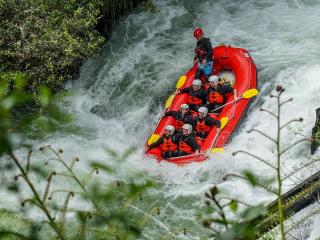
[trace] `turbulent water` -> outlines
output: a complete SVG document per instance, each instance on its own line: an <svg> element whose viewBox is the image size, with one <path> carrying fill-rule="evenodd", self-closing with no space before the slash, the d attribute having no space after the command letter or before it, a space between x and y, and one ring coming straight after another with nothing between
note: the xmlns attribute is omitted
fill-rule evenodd
<svg viewBox="0 0 320 240"><path fill-rule="evenodd" d="M74 95L65 100L65 107L76 117L73 124L87 130L72 134L62 131L47 136L44 141L58 148L63 147L68 156L78 155L83 159L104 161L106 157L104 146L115 150L120 154L133 145L138 146L138 151L128 159L127 163L119 172L120 178L137 171L142 170L161 184L148 198L149 203L162 209L161 214L150 220L140 239L160 239L164 236L177 232L176 239L199 239L205 235L203 228L195 217L195 209L201 209L203 205L203 193L213 184L217 184L232 196L251 203L272 201L274 197L262 190L250 187L242 181L234 179L222 182L221 177L227 173L240 173L245 169L250 169L260 176L269 177L274 176L274 171L267 166L247 156L242 155L232 156L232 152L238 150L246 150L268 159L274 159L274 148L271 142L256 134L246 132L253 127L264 131L273 136L276 131L274 118L258 110L262 107L275 112L277 107L274 100L269 97L275 86L282 85L286 90L282 98L294 97L293 102L283 107L283 122L295 118L303 117L303 123L295 123L283 132L283 145L288 146L303 135L310 136L312 126L315 120L315 109L319 107L320 69L320 2L316 0L214 0L199 1L187 0L161 0L157 1L160 12L155 14L138 11L120 20L108 42L99 56L86 62L82 67L80 79L71 83ZM164 99L174 90L176 80L191 67L195 42L192 36L194 27L201 26L214 45L223 43L248 49L257 65L260 94L254 101L230 144L226 146L224 154L214 156L206 162L180 167L167 163L157 164L154 160L143 157L143 146L163 110ZM288 172L305 161L309 153L309 144L302 143L283 156L283 170ZM296 239L314 239L320 236L315 227L320 220L313 218L308 227L301 227L300 231L294 232ZM311 174L317 167L298 174L286 182L285 189L292 187L294 183ZM146 211L147 207L140 206L136 211ZM88 164L84 161L81 167L86 168ZM186 234L181 233L185 226ZM37 141L32 142L36 145L41 143Z"/></svg>

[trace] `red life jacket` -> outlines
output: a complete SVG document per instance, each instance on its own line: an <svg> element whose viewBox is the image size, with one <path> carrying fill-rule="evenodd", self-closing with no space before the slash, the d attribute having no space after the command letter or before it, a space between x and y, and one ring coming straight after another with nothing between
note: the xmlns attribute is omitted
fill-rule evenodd
<svg viewBox="0 0 320 240"><path fill-rule="evenodd" d="M203 132L208 133L210 131L211 127L206 125L205 122L205 120L201 121L201 123L198 119L197 121L196 130L198 133L205 131Z"/></svg>
<svg viewBox="0 0 320 240"><path fill-rule="evenodd" d="M190 146L185 142L182 140L180 140L179 145L179 150L186 152L186 153L191 154L193 152L191 146Z"/></svg>
<svg viewBox="0 0 320 240"><path fill-rule="evenodd" d="M202 99L191 95L189 93L189 96L188 103L191 104L199 105L202 104Z"/></svg>
<svg viewBox="0 0 320 240"><path fill-rule="evenodd" d="M206 51L197 46L196 49L196 54L197 58L202 59L204 59L206 57L207 53Z"/></svg>
<svg viewBox="0 0 320 240"><path fill-rule="evenodd" d="M211 91L213 92L209 92L209 102L212 104L217 103L221 104L224 103L224 96L220 94L220 93L216 91Z"/></svg>
<svg viewBox="0 0 320 240"><path fill-rule="evenodd" d="M182 119L178 120L177 118L175 121L175 125L174 123L175 127L175 129L178 130L180 130L185 123L184 123Z"/></svg>
<svg viewBox="0 0 320 240"><path fill-rule="evenodd" d="M164 141L161 147L163 152L173 151L177 150L177 146L174 142L173 144L172 137L168 138L164 138L166 137L162 138L164 139Z"/></svg>

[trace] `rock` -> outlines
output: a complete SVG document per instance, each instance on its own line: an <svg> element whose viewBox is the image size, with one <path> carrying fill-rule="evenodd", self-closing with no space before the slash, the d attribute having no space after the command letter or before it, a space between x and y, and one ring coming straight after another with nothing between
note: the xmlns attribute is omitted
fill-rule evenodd
<svg viewBox="0 0 320 240"><path fill-rule="evenodd" d="M320 108L316 109L316 121L314 126L312 130L312 137L311 150L311 154L314 154L319 146L320 144Z"/></svg>

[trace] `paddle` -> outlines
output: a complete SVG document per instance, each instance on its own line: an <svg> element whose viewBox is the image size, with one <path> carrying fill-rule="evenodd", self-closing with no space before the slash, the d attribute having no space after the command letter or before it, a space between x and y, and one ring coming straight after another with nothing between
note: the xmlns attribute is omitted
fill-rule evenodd
<svg viewBox="0 0 320 240"><path fill-rule="evenodd" d="M178 90L183 86L186 80L186 76L184 75L182 76L181 76L177 82L176 86L176 90L175 93L170 96L169 97L166 102L165 105L165 109L167 109L171 106L174 99L177 94Z"/></svg>
<svg viewBox="0 0 320 240"><path fill-rule="evenodd" d="M147 144L148 142L148 146L157 141L160 137L158 134L152 134L148 140Z"/></svg>
<svg viewBox="0 0 320 240"><path fill-rule="evenodd" d="M227 118L229 117L223 117L220 119L221 125L217 132L211 147L211 152L214 153L220 152L224 152L224 149L222 148L213 148L213 147L216 142L219 135L221 131L227 124L229 119Z"/></svg>
<svg viewBox="0 0 320 240"><path fill-rule="evenodd" d="M225 106L235 102L239 100L245 98L243 99L248 99L253 97L257 95L260 92L257 89L253 88L254 89L250 89L244 92L241 97L239 97L230 102L227 103L213 110L213 112L222 108Z"/></svg>
<svg viewBox="0 0 320 240"><path fill-rule="evenodd" d="M173 100L176 95L178 91L184 84L186 80L186 76L184 75L182 76L181 76L177 82L176 86L176 90L175 93L168 98L165 105L165 113L171 105L173 101ZM148 140L147 144L149 145L157 141L160 137L158 134L152 134ZM153 131L154 132L157 128L164 114L162 114L158 122Z"/></svg>

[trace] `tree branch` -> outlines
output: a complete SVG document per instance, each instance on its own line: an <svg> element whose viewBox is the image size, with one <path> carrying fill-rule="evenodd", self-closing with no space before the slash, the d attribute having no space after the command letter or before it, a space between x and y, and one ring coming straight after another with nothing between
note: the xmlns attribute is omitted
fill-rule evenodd
<svg viewBox="0 0 320 240"><path fill-rule="evenodd" d="M280 129L282 129L293 122L301 122L304 120L301 118L297 119L293 119L289 121L280 127Z"/></svg>
<svg viewBox="0 0 320 240"><path fill-rule="evenodd" d="M256 132L267 138L272 141L272 142L276 144L276 140L266 134L259 130L255 129L250 129L252 130L247 131L247 133Z"/></svg>
<svg viewBox="0 0 320 240"><path fill-rule="evenodd" d="M250 152L240 150L240 151L233 152L232 155L234 155L234 156L239 153L243 153L255 158L256 159L264 163L272 168L276 170L276 167L272 165L269 161L262 158L253 154L249 153Z"/></svg>
<svg viewBox="0 0 320 240"><path fill-rule="evenodd" d="M309 139L303 138L305 139L301 139L297 141L280 152L280 156L293 147L300 143L305 141L309 141Z"/></svg>
<svg viewBox="0 0 320 240"><path fill-rule="evenodd" d="M279 117L277 115L270 111L262 108L260 108L260 111L269 113L270 115L276 118Z"/></svg>

